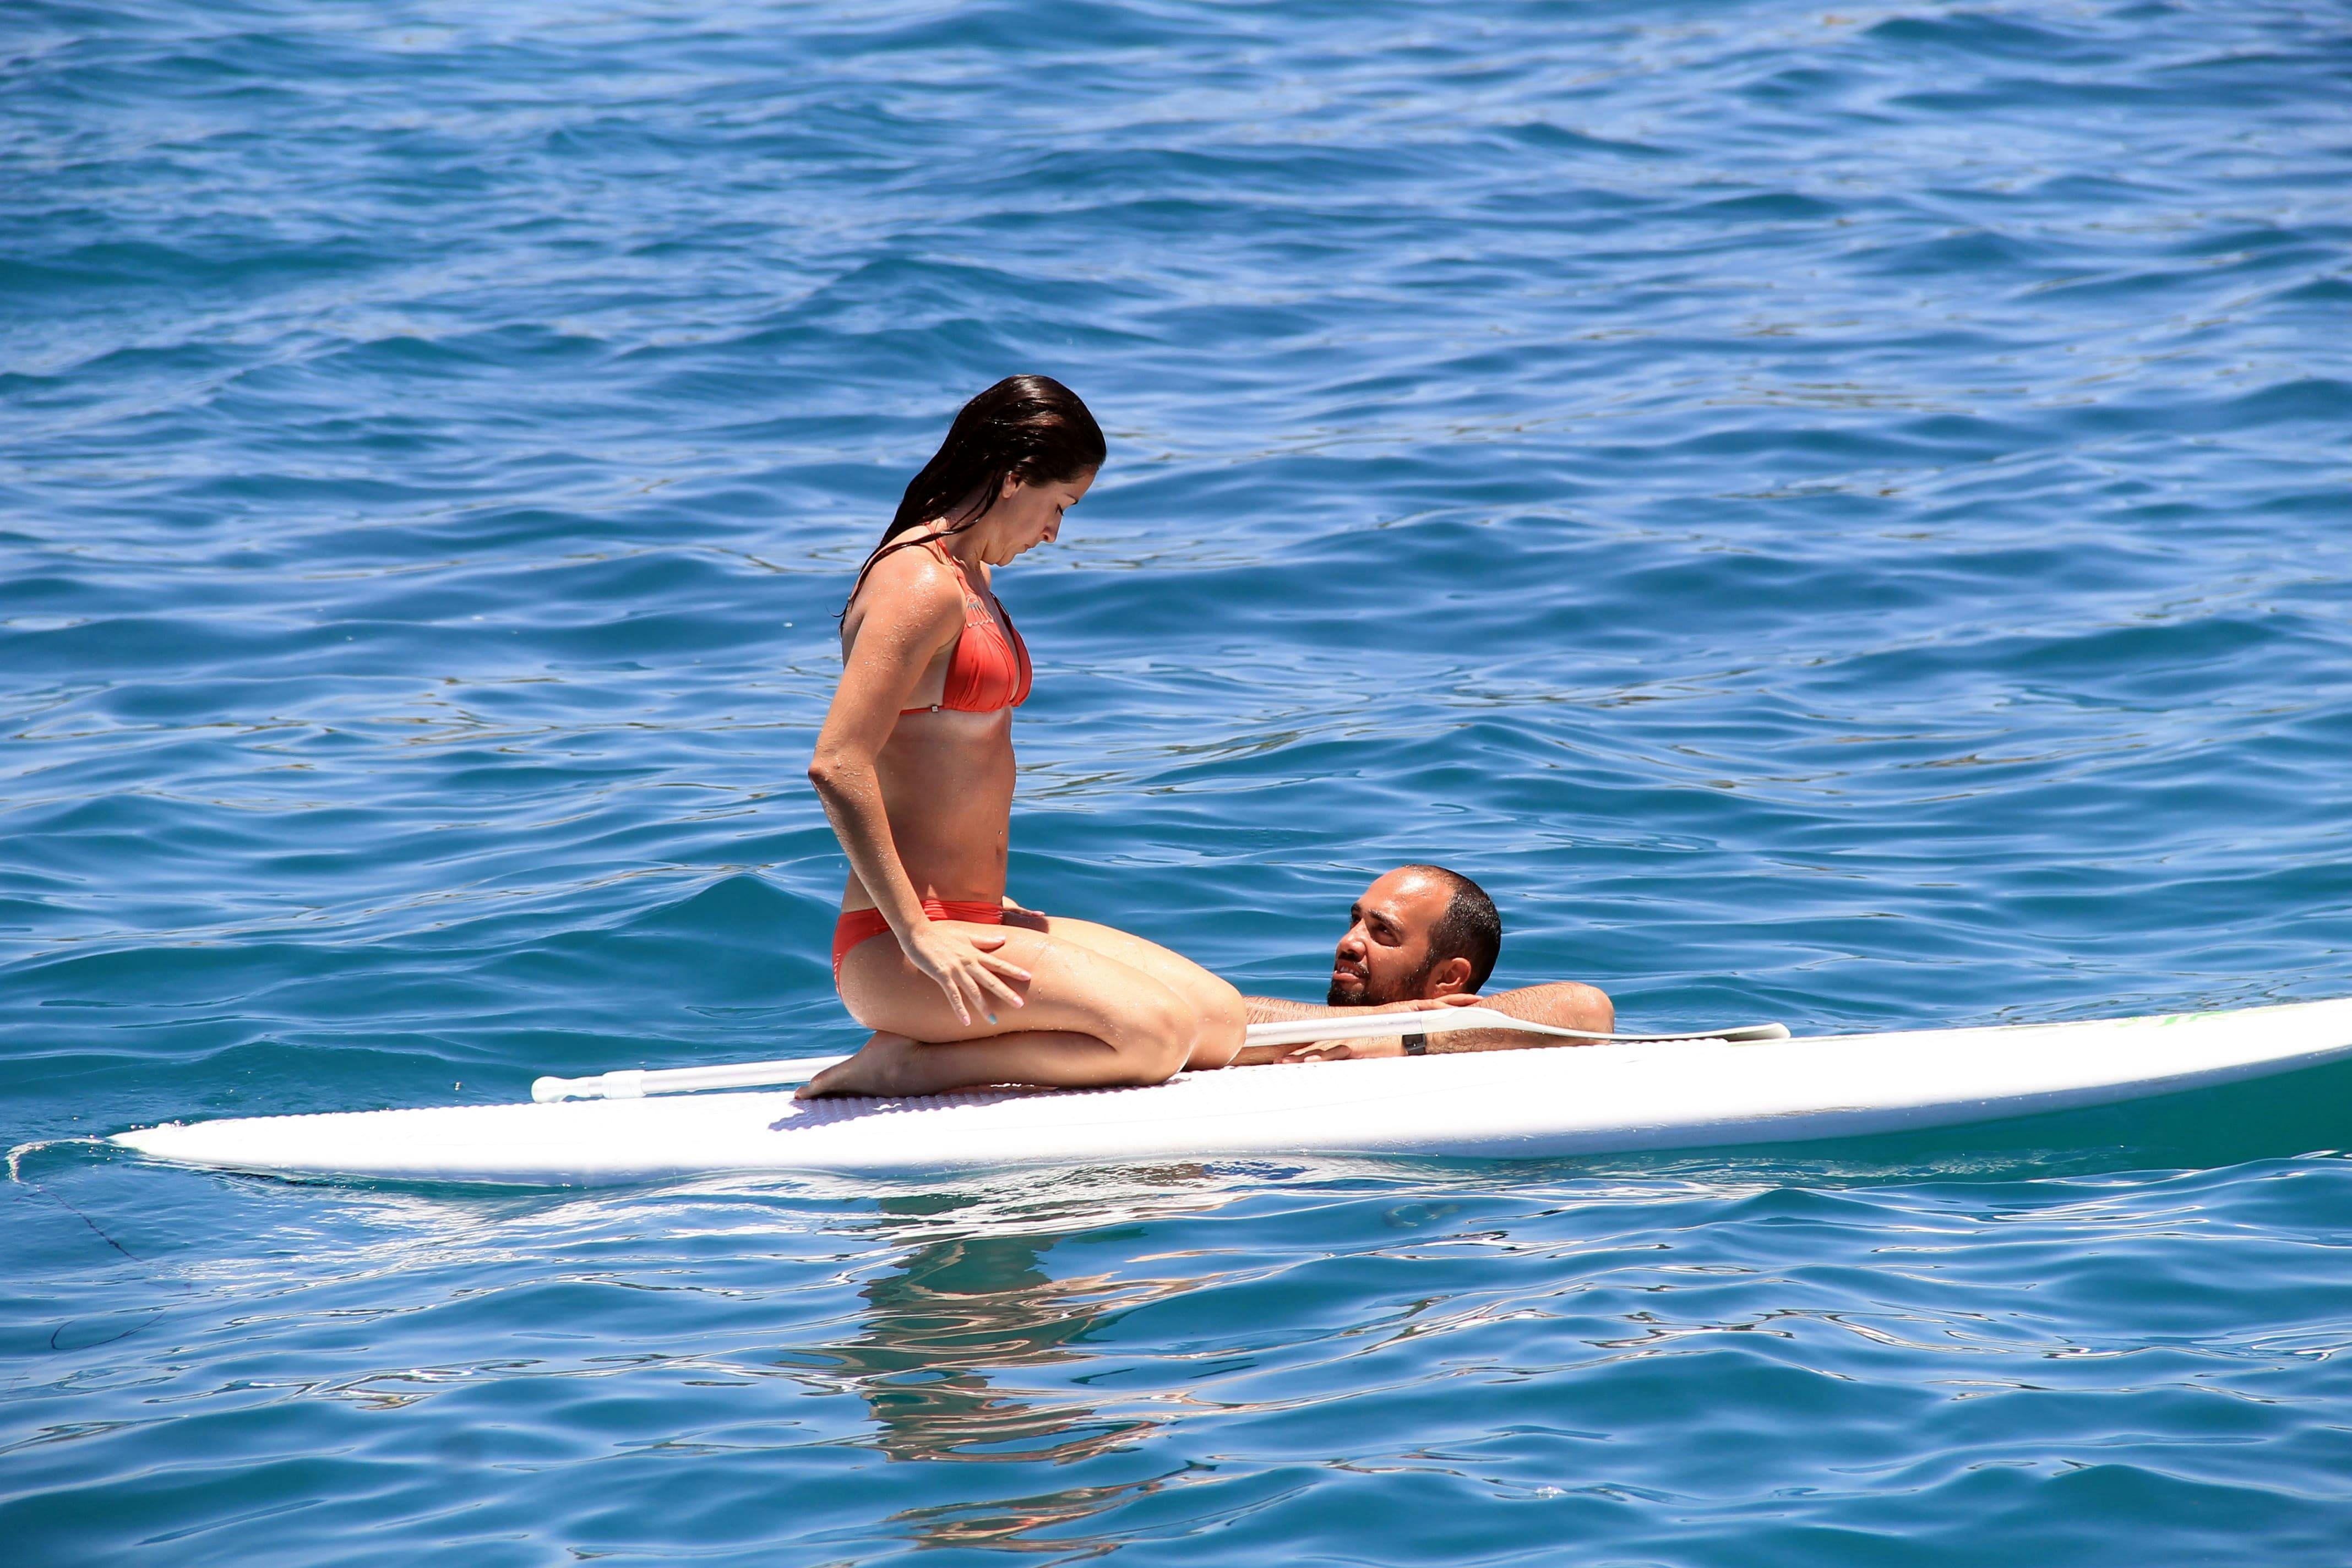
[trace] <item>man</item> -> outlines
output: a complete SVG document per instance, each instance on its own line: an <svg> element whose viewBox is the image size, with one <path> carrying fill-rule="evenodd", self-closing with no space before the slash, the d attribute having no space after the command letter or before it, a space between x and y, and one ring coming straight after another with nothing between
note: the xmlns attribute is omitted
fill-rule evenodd
<svg viewBox="0 0 2352 1568"><path fill-rule="evenodd" d="M1478 995L1499 953L1502 924L1492 900L1470 879L1438 866L1412 865L1393 869L1375 880L1350 910L1350 924L1336 948L1327 1005L1244 996L1249 1022L1359 1016L1367 1009L1401 1010L1471 1003L1533 1022L1605 1035L1614 1027L1613 1004L1597 988L1571 981L1537 984L1486 997ZM1491 1029L1298 1046L1244 1047L1233 1065L1518 1048L1559 1043L1551 1037Z"/></svg>

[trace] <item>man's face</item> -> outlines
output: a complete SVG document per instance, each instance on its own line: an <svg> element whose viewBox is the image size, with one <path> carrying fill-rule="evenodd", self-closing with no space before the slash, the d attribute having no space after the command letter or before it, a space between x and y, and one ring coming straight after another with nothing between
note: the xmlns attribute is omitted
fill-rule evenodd
<svg viewBox="0 0 2352 1568"><path fill-rule="evenodd" d="M1350 910L1350 926L1337 946L1328 997L1329 1005L1365 1005L1428 998L1424 987L1430 976L1429 948L1431 931L1450 905L1451 892L1423 874L1402 870L1385 874L1373 883Z"/></svg>

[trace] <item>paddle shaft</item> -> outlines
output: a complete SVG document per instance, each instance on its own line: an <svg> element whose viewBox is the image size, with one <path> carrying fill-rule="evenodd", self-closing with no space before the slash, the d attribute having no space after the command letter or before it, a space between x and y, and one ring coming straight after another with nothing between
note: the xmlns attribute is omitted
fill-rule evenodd
<svg viewBox="0 0 2352 1568"><path fill-rule="evenodd" d="M1789 1031L1775 1023L1670 1034L1606 1034L1570 1029L1521 1019L1479 1005L1449 1007L1278 1021L1248 1026L1245 1042L1251 1046L1280 1046L1486 1029L1531 1034L1591 1043L1655 1043L1704 1039L1738 1041L1787 1038ZM532 1099L541 1103L570 1099L635 1099L656 1094L797 1085L848 1058L831 1056L695 1068L621 1070L581 1079L541 1077L532 1084Z"/></svg>

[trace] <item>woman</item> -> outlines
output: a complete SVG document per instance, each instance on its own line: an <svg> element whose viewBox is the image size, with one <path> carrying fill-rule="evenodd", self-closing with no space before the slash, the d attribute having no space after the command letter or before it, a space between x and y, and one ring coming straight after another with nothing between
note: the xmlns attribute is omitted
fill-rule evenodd
<svg viewBox="0 0 2352 1568"><path fill-rule="evenodd" d="M1076 395L1046 376L1008 377L960 411L940 451L909 484L893 521L860 572L843 616L844 671L808 771L851 864L833 951L837 989L852 1016L877 1033L856 1057L817 1076L801 1095L931 1093L999 1082L1076 1087L1156 1083L1184 1068L1225 1066L1242 1044L1244 1015L1234 988L1177 954L1112 928L1022 910L1004 895L1014 767L1010 714L1030 690L1027 650L992 592L992 571L1056 536L1063 513L1086 494L1106 454L1101 431Z"/></svg>

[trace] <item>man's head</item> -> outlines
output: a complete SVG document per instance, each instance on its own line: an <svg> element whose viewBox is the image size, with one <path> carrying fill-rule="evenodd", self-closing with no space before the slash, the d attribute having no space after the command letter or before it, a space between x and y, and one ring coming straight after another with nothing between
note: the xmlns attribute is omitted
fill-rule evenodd
<svg viewBox="0 0 2352 1568"><path fill-rule="evenodd" d="M1349 928L1337 946L1328 1000L1331 1005L1366 1005L1409 1000L1428 1000L1456 993L1475 993L1489 976L1499 952L1502 926L1493 900L1471 879L1438 866L1414 865L1394 868L1375 880L1351 909Z"/></svg>

